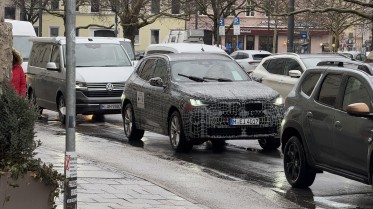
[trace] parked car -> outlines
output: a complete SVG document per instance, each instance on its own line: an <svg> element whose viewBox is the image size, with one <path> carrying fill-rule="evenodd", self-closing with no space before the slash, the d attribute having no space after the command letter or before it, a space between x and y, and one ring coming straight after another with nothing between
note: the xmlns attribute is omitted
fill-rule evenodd
<svg viewBox="0 0 373 209"><path fill-rule="evenodd" d="M284 156L284 168L287 181L294 187L304 188L313 184L316 174L325 171L332 173L367 184L372 184L373 164L372 130L373 124L372 115L373 82L371 73L360 70L340 67L323 67L310 69L304 72L298 83L286 99L284 119L282 124L281 133L282 148Z"/></svg>
<svg viewBox="0 0 373 209"><path fill-rule="evenodd" d="M289 53L285 54L278 54L269 56L263 59L251 74L254 79L263 83L264 84L269 86L277 91L285 98L290 92L301 75L309 68L315 67L320 62L324 60L328 60L332 59L334 60L349 61L351 60L339 54L302 54Z"/></svg>
<svg viewBox="0 0 373 209"><path fill-rule="evenodd" d="M208 53L212 53L223 54L227 55L225 51L223 49L216 46L209 45L198 43L164 43L162 44L153 44L149 45L145 51L145 55L143 56L147 56L153 54L160 54L181 53L201 53L199 52Z"/></svg>
<svg viewBox="0 0 373 209"><path fill-rule="evenodd" d="M210 139L214 147L222 147L227 139L251 139L258 140L261 147L267 150L277 149L280 145L278 134L283 112L283 101L279 93L268 87L252 80L237 63L227 55L206 53L178 53L176 54L162 54L147 56L142 59L137 68L126 83L122 98L122 113L125 134L129 140L140 140L143 136L145 130L169 136L173 149L178 152L187 152L191 150L193 145L201 144Z"/></svg>
<svg viewBox="0 0 373 209"><path fill-rule="evenodd" d="M126 79L130 76L134 69L130 59L117 39L113 38L93 37L76 37L75 57L76 57L76 114L93 114L100 117L104 114L116 114L121 112L120 106L121 102L120 98L123 90ZM61 122L65 124L66 80L66 37L38 37L30 39L33 43L29 59L27 77L29 99L33 101L41 109L47 109L57 111Z"/></svg>
<svg viewBox="0 0 373 209"><path fill-rule="evenodd" d="M262 59L271 55L271 53L267 51L261 50L239 50L230 54L230 56L234 59L243 67L246 72L249 72L255 69L255 67L259 64Z"/></svg>
<svg viewBox="0 0 373 209"><path fill-rule="evenodd" d="M347 51L345 52L338 52L343 55L344 55L349 58L355 60L364 62L367 58L367 56L365 54L358 51Z"/></svg>

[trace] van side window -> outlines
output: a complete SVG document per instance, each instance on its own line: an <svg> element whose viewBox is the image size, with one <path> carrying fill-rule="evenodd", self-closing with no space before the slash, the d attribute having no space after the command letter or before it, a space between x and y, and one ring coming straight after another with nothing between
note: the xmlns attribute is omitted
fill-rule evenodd
<svg viewBox="0 0 373 209"><path fill-rule="evenodd" d="M50 62L55 62L58 69L59 67L60 69L60 54L59 47L56 45L54 45L52 50L52 54L51 57Z"/></svg>
<svg viewBox="0 0 373 209"><path fill-rule="evenodd" d="M32 50L29 62L30 66L42 67L42 68L46 67L47 61L48 63L50 59L51 47L51 46L47 44L36 44L34 43Z"/></svg>

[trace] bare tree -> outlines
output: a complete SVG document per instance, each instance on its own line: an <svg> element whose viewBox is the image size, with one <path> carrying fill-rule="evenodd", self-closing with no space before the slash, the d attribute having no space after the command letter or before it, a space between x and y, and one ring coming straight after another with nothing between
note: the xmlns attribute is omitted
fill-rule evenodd
<svg viewBox="0 0 373 209"><path fill-rule="evenodd" d="M14 0L12 1L14 6L20 9L20 19L22 20L32 22L30 23L34 24L38 21L40 8L41 9L45 9L48 4L48 2L51 0Z"/></svg>
<svg viewBox="0 0 373 209"><path fill-rule="evenodd" d="M184 8L188 7L190 0L107 0L107 6L110 6L112 11L118 16L120 24L123 29L123 36L131 40L133 46L135 39L135 37L139 30L143 27L153 23L159 18L164 17L169 17L181 19L186 19L188 16L187 10Z"/></svg>

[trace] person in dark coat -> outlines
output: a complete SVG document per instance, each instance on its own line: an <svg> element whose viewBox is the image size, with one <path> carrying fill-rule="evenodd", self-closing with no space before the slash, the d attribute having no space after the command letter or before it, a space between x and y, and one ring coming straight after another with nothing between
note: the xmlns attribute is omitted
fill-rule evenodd
<svg viewBox="0 0 373 209"><path fill-rule="evenodd" d="M12 52L13 56L12 75L12 83L17 93L22 96L26 97L26 78L23 69L21 65L23 61L21 56L19 52L15 49L13 48Z"/></svg>

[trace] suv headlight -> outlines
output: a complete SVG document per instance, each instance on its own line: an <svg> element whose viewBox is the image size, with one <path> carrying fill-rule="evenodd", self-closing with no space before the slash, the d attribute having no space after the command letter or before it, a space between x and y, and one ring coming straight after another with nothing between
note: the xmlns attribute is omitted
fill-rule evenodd
<svg viewBox="0 0 373 209"><path fill-rule="evenodd" d="M87 84L84 82L76 82L75 88L77 89L75 90L87 90L88 88L87 89Z"/></svg>
<svg viewBox="0 0 373 209"><path fill-rule="evenodd" d="M279 96L271 100L271 102L275 105L279 106L284 104L284 100L282 96L280 94Z"/></svg>
<svg viewBox="0 0 373 209"><path fill-rule="evenodd" d="M196 99L190 99L190 104L195 107L201 107L206 106L208 105L204 103L200 100Z"/></svg>

